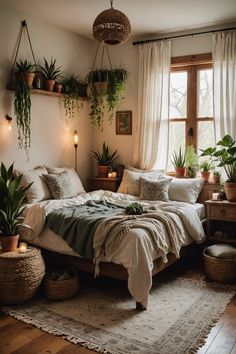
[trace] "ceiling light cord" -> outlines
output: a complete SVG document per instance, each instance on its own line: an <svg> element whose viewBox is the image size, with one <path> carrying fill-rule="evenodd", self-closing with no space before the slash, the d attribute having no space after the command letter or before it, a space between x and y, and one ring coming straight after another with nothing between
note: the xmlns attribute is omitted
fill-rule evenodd
<svg viewBox="0 0 236 354"><path fill-rule="evenodd" d="M112 10L113 8L113 4L114 0L110 0L111 8Z"/></svg>

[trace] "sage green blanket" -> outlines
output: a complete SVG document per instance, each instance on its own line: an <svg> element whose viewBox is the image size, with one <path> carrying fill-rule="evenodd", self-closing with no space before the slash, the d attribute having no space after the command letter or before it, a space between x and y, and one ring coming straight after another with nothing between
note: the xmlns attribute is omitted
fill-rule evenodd
<svg viewBox="0 0 236 354"><path fill-rule="evenodd" d="M115 215L124 213L124 209L123 207L108 203L103 200L99 201L91 200L82 205L58 209L48 214L46 218L45 226L53 231L65 240L71 248L82 256L89 259L93 259L94 252L93 249L93 239L96 229L101 221L107 218Z"/></svg>

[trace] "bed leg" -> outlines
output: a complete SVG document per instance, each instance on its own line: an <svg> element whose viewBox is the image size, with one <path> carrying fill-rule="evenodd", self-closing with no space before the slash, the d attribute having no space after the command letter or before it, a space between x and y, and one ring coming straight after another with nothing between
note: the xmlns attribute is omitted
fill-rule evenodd
<svg viewBox="0 0 236 354"><path fill-rule="evenodd" d="M136 302L136 310L140 310L143 311L148 309L144 307L140 302Z"/></svg>

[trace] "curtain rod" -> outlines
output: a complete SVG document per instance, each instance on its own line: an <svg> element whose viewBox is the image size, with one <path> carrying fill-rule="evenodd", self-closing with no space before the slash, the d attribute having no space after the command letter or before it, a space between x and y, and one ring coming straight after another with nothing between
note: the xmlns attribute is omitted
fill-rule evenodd
<svg viewBox="0 0 236 354"><path fill-rule="evenodd" d="M172 39L184 37L205 34L217 32L227 31L236 29L236 27L230 27L232 28L227 28L215 30L210 30L201 32L197 32L188 34L184 34L180 35L172 36L164 38L146 39L148 40L134 41L133 44L134 46L146 43L154 42L162 40Z"/></svg>

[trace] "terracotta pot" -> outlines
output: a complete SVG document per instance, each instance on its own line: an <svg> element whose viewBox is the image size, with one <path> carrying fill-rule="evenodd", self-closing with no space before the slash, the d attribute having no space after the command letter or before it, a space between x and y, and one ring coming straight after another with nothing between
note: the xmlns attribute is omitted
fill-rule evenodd
<svg viewBox="0 0 236 354"><path fill-rule="evenodd" d="M61 93L62 89L62 86L64 85L57 83L55 83L54 87L54 91L58 93Z"/></svg>
<svg viewBox="0 0 236 354"><path fill-rule="evenodd" d="M45 89L48 91L53 91L54 86L55 84L55 80L45 80Z"/></svg>
<svg viewBox="0 0 236 354"><path fill-rule="evenodd" d="M203 179L204 178L207 183L208 181L210 176L210 172L208 171L201 171L201 175Z"/></svg>
<svg viewBox="0 0 236 354"><path fill-rule="evenodd" d="M176 177L184 177L185 173L185 169L186 171L185 167L175 167Z"/></svg>
<svg viewBox="0 0 236 354"><path fill-rule="evenodd" d="M224 182L224 188L227 200L232 202L236 202L236 183L232 182Z"/></svg>
<svg viewBox="0 0 236 354"><path fill-rule="evenodd" d="M219 183L220 181L220 176L216 175L213 175L213 179L214 183Z"/></svg>
<svg viewBox="0 0 236 354"><path fill-rule="evenodd" d="M98 95L105 95L107 93L108 83L109 82L94 82L94 86L95 90Z"/></svg>
<svg viewBox="0 0 236 354"><path fill-rule="evenodd" d="M1 236L0 239L1 244L2 248L2 251L6 252L15 251L16 251L19 237L19 235L15 235L13 236Z"/></svg>
<svg viewBox="0 0 236 354"><path fill-rule="evenodd" d="M104 178L108 177L109 167L108 165L97 165L99 177L106 177Z"/></svg>
<svg viewBox="0 0 236 354"><path fill-rule="evenodd" d="M33 86L33 81L35 77L35 73L31 72L27 72L25 73L24 74L24 78L30 88L31 87Z"/></svg>

